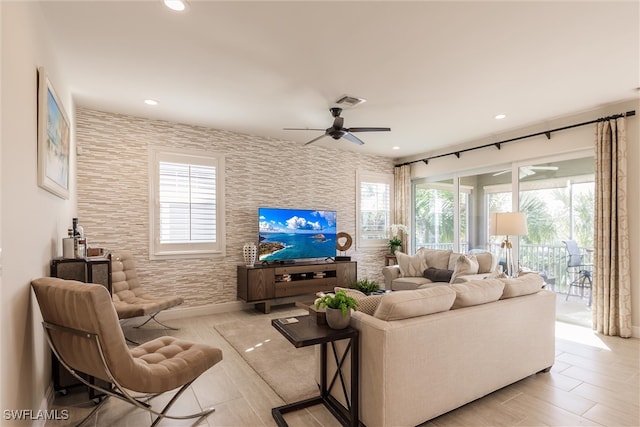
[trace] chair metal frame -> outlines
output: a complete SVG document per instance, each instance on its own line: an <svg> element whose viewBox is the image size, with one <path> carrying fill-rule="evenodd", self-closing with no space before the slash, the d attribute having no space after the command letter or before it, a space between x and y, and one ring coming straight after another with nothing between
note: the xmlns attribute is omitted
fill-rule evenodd
<svg viewBox="0 0 640 427"><path fill-rule="evenodd" d="M91 412L75 426L80 427L107 401L108 397L114 397L124 401L148 412L156 417L150 426L153 427L164 418L183 420L195 418L203 418L215 411L215 408L209 407L202 411L193 414L183 415L172 415L166 414L169 410L186 389L195 381L195 379L188 382L179 388L178 392L171 398L161 411L154 410L149 403L142 401L142 399L150 400L164 393L156 393L144 394L140 396L134 396L125 389L114 377L107 364L100 340L100 337L96 334L43 321L42 323L47 341L52 351L61 363L71 374L85 385L107 395L99 399L102 399ZM115 389L107 389L96 384L92 384L76 372L76 370L67 363L58 351L50 333L54 330L70 333L89 340L95 345L97 353L99 354L104 370Z"/></svg>
<svg viewBox="0 0 640 427"><path fill-rule="evenodd" d="M593 285L592 274L593 264L584 264L584 255L580 250L576 242L572 240L566 240L562 242L566 245L568 255L567 262L567 272L572 275L572 280L569 286L565 300L567 302L570 295L572 287L580 288L580 297L584 298L585 289L589 289L589 297L588 306L590 307L592 303ZM579 252L574 252L576 248Z"/></svg>

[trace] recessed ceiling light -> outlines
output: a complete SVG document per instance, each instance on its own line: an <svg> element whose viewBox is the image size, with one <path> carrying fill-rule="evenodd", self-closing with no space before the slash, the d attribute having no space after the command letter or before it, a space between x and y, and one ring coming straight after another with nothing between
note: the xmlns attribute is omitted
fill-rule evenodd
<svg viewBox="0 0 640 427"><path fill-rule="evenodd" d="M172 10L180 12L185 11L187 8L187 4L186 0L163 0L164 3L166 7L170 8Z"/></svg>
<svg viewBox="0 0 640 427"><path fill-rule="evenodd" d="M143 101L145 102L144 103L151 106L155 106L159 104L158 103L156 100L151 99L147 99Z"/></svg>
<svg viewBox="0 0 640 427"><path fill-rule="evenodd" d="M506 114L504 114L500 113L502 114L497 114L495 117L495 119L500 120L506 118Z"/></svg>
<svg viewBox="0 0 640 427"><path fill-rule="evenodd" d="M398 146L393 146L392 149L394 150L398 150L401 148Z"/></svg>

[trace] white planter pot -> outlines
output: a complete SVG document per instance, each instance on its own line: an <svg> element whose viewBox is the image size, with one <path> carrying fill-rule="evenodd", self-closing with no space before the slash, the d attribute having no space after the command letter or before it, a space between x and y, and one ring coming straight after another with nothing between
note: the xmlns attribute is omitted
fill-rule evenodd
<svg viewBox="0 0 640 427"><path fill-rule="evenodd" d="M335 309L327 307L325 310L326 320L329 327L333 329L343 329L349 326L351 315L351 309L349 309L347 315L343 315L341 309Z"/></svg>

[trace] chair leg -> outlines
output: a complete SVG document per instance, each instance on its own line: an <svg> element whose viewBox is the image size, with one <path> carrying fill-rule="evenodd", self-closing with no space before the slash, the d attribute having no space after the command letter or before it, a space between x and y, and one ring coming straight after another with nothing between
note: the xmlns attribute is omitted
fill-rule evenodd
<svg viewBox="0 0 640 427"><path fill-rule="evenodd" d="M143 326L152 320L154 321L165 328L171 330L179 330L179 328L172 327L167 325L156 319L156 315L160 313L158 312L153 314L152 314L142 323L139 325L133 327L135 328L139 328Z"/></svg>
<svg viewBox="0 0 640 427"><path fill-rule="evenodd" d="M82 419L79 423L74 426L76 427L80 427L86 423L86 421L90 419L108 399L110 396L109 397L108 395L101 398L100 397L100 402L96 404L94 408L91 410L89 414Z"/></svg>

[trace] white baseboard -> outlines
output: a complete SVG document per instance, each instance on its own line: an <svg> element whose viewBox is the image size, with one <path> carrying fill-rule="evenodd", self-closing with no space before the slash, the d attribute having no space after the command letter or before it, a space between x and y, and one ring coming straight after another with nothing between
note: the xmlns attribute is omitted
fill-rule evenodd
<svg viewBox="0 0 640 427"><path fill-rule="evenodd" d="M254 309L254 304L240 301L233 301L231 302L216 304L210 304L194 307L178 307L162 311L156 316L160 321L203 316L215 314ZM300 297L285 297L271 300L271 305L275 306L285 304L290 304L300 300Z"/></svg>
<svg viewBox="0 0 640 427"><path fill-rule="evenodd" d="M48 385L40 404L38 412L41 413L46 413L51 406L55 397L55 394L52 380ZM45 427L46 421L46 417L40 417L32 420L32 427Z"/></svg>
<svg viewBox="0 0 640 427"><path fill-rule="evenodd" d="M156 317L160 320L171 320L184 318L204 316L214 314L245 310L252 308L252 304L248 304L241 301L230 302L217 304L210 304L194 307L178 307L160 312Z"/></svg>
<svg viewBox="0 0 640 427"><path fill-rule="evenodd" d="M632 326L632 337L635 338L640 338L640 326Z"/></svg>

